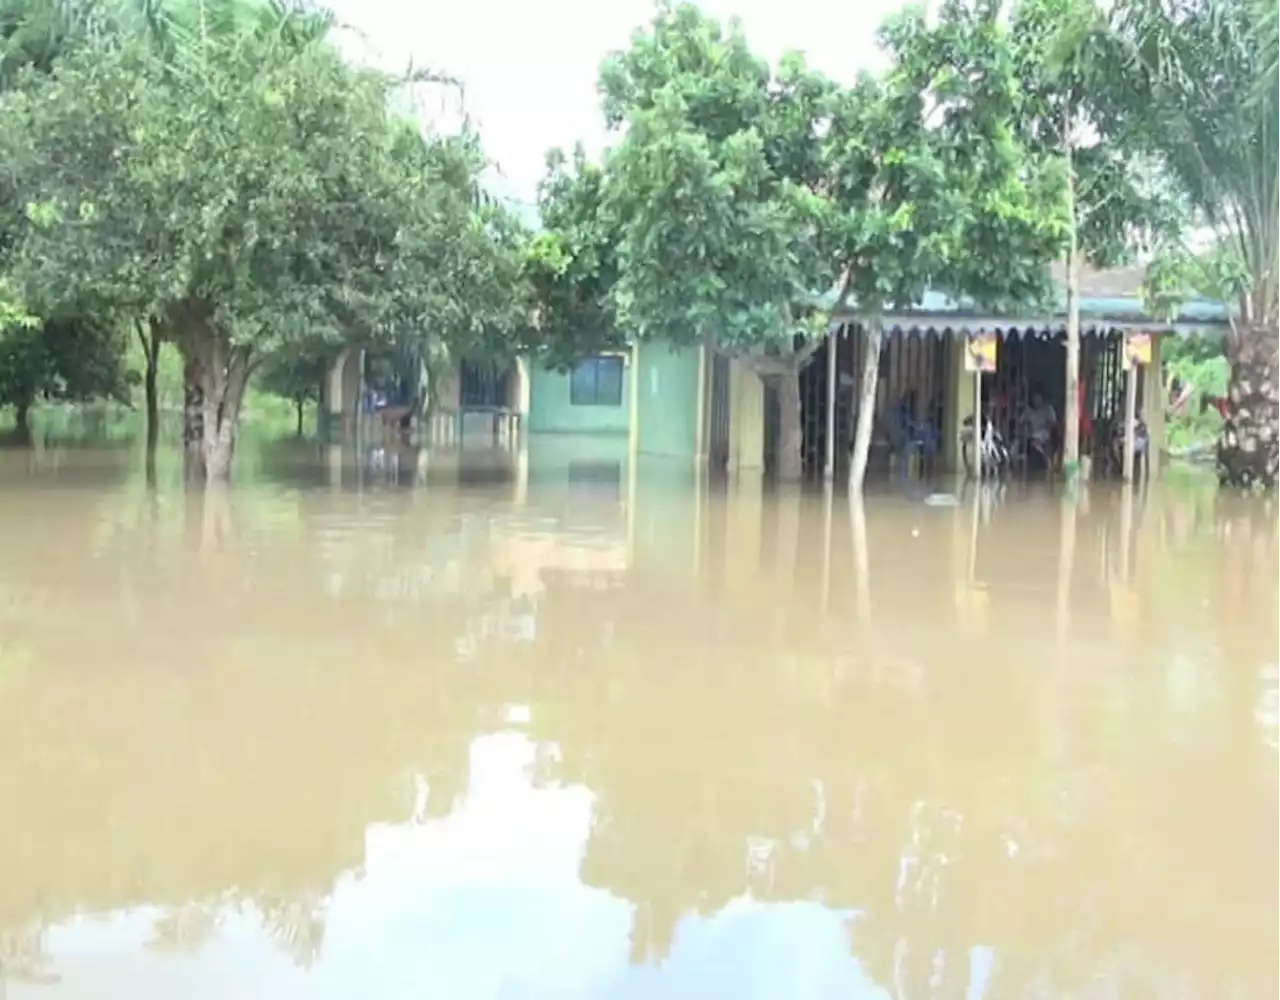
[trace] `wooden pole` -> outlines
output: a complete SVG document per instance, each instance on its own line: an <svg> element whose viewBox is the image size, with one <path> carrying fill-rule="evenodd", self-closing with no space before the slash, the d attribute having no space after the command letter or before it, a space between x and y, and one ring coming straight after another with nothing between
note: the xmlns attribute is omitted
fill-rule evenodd
<svg viewBox="0 0 1280 1000"><path fill-rule="evenodd" d="M827 356L826 442L824 464L824 480L833 481L836 449L835 439L836 419L835 421L838 378L838 328L830 331L828 335Z"/></svg>
<svg viewBox="0 0 1280 1000"><path fill-rule="evenodd" d="M968 556L968 571L967 576L971 589L976 585L977 577L978 537L981 517L982 495L982 487L979 483L974 491L974 500L971 517Z"/></svg>
<svg viewBox="0 0 1280 1000"><path fill-rule="evenodd" d="M862 494L856 490L852 490L849 497L851 518L851 530L853 546L857 611L859 619L865 624L870 621L871 614L869 576L869 560L865 509Z"/></svg>
<svg viewBox="0 0 1280 1000"><path fill-rule="evenodd" d="M982 371L975 371L974 378L974 413L973 436L974 474L979 484L983 477L982 443L985 423L982 411Z"/></svg>
<svg viewBox="0 0 1280 1000"><path fill-rule="evenodd" d="M834 486L833 482L828 482L824 490L824 500L823 511L824 531L822 561L822 594L821 606L824 614L830 611L831 570L832 565L833 525L834 503Z"/></svg>
<svg viewBox="0 0 1280 1000"><path fill-rule="evenodd" d="M1126 483L1132 483L1134 479L1136 438L1135 431L1137 391L1137 385L1139 374L1139 366L1132 361L1127 373L1125 407L1125 418L1123 468L1123 478Z"/></svg>
<svg viewBox="0 0 1280 1000"><path fill-rule="evenodd" d="M1127 484L1122 488L1120 530L1121 539L1120 572L1121 580L1126 588L1130 584L1131 574L1131 559L1134 512L1134 492L1131 485Z"/></svg>

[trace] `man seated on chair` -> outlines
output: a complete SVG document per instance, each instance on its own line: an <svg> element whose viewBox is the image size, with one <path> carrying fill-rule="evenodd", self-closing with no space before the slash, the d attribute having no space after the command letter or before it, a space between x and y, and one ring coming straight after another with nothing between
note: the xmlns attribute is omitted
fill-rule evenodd
<svg viewBox="0 0 1280 1000"><path fill-rule="evenodd" d="M1037 387L1032 391L1030 405L1023 416L1027 437L1026 459L1028 471L1049 472L1052 468L1058 424L1057 412Z"/></svg>

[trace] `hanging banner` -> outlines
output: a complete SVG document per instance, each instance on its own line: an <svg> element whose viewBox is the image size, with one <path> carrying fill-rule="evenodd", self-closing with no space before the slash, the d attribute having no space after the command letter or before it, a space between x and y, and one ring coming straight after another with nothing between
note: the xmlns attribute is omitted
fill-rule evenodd
<svg viewBox="0 0 1280 1000"><path fill-rule="evenodd" d="M1122 361L1122 370L1129 371L1134 365L1145 366L1151 364L1152 354L1152 343L1151 334L1146 332L1127 332L1124 338Z"/></svg>
<svg viewBox="0 0 1280 1000"><path fill-rule="evenodd" d="M966 372L988 374L995 373L997 369L998 338L994 331L976 331L969 334L966 340L965 367Z"/></svg>

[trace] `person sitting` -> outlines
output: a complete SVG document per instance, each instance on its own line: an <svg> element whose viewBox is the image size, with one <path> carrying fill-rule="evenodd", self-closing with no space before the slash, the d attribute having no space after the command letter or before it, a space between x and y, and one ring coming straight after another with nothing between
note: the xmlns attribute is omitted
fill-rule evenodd
<svg viewBox="0 0 1280 1000"><path fill-rule="evenodd" d="M1023 420L1027 437L1026 459L1028 471L1049 472L1053 465L1054 445L1058 422L1056 411L1039 389L1032 391L1030 407L1024 412Z"/></svg>
<svg viewBox="0 0 1280 1000"><path fill-rule="evenodd" d="M916 399L915 390L909 390L901 396L891 413L889 434L891 449L903 459L903 470L905 474L910 456L916 454L924 461L931 460L936 454L939 442L936 429L930 421L915 419Z"/></svg>

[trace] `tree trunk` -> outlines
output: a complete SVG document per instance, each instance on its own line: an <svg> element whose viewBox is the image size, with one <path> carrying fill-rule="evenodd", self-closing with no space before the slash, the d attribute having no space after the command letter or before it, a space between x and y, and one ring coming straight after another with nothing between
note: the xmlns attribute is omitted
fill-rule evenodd
<svg viewBox="0 0 1280 1000"><path fill-rule="evenodd" d="M1071 228L1067 259L1065 382L1065 397L1063 407L1063 468L1068 480L1074 479L1079 467L1080 448L1079 435L1080 418L1079 381L1080 357L1080 298L1081 260L1077 228L1077 211L1074 170L1070 151L1068 146L1067 161L1067 186L1071 219Z"/></svg>
<svg viewBox="0 0 1280 1000"><path fill-rule="evenodd" d="M153 328L148 336L142 334L145 357L144 387L146 411L146 444L147 454L153 462L158 441L159 425L159 408L157 378L158 374L158 358L161 345L158 332Z"/></svg>
<svg viewBox="0 0 1280 1000"><path fill-rule="evenodd" d="M880 357L883 335L882 319L877 315L863 325L864 352L856 430L850 467L849 488L852 495L861 493L865 479L875 418L875 405Z"/></svg>
<svg viewBox="0 0 1280 1000"><path fill-rule="evenodd" d="M1277 392L1277 328L1270 324L1243 326L1227 341L1231 368L1228 393L1229 404L1218 444L1218 477L1223 485L1244 488L1261 487L1271 491L1277 485L1278 451L1278 424L1280 420L1280 404Z"/></svg>
<svg viewBox="0 0 1280 1000"><path fill-rule="evenodd" d="M32 440L29 417L32 401L27 399L14 403L15 421L15 428L14 435L18 443L29 444Z"/></svg>
<svg viewBox="0 0 1280 1000"><path fill-rule="evenodd" d="M204 479L206 470L204 465L203 450L204 429L203 424L204 400L204 379L201 362L188 348L184 348L184 385L183 430L184 466L188 479L195 481Z"/></svg>
<svg viewBox="0 0 1280 1000"><path fill-rule="evenodd" d="M780 481L793 482L803 479L803 430L801 416L801 403L799 383L799 371L785 373L776 379L777 396L779 411L779 431L777 457L777 476Z"/></svg>
<svg viewBox="0 0 1280 1000"><path fill-rule="evenodd" d="M202 449L207 483L226 482L230 477L241 405L249 373L248 354L241 348L232 348L221 331L211 330L208 358L203 363L203 445Z"/></svg>
<svg viewBox="0 0 1280 1000"><path fill-rule="evenodd" d="M301 399L295 399L296 415L296 437L302 438L304 434L304 401Z"/></svg>

